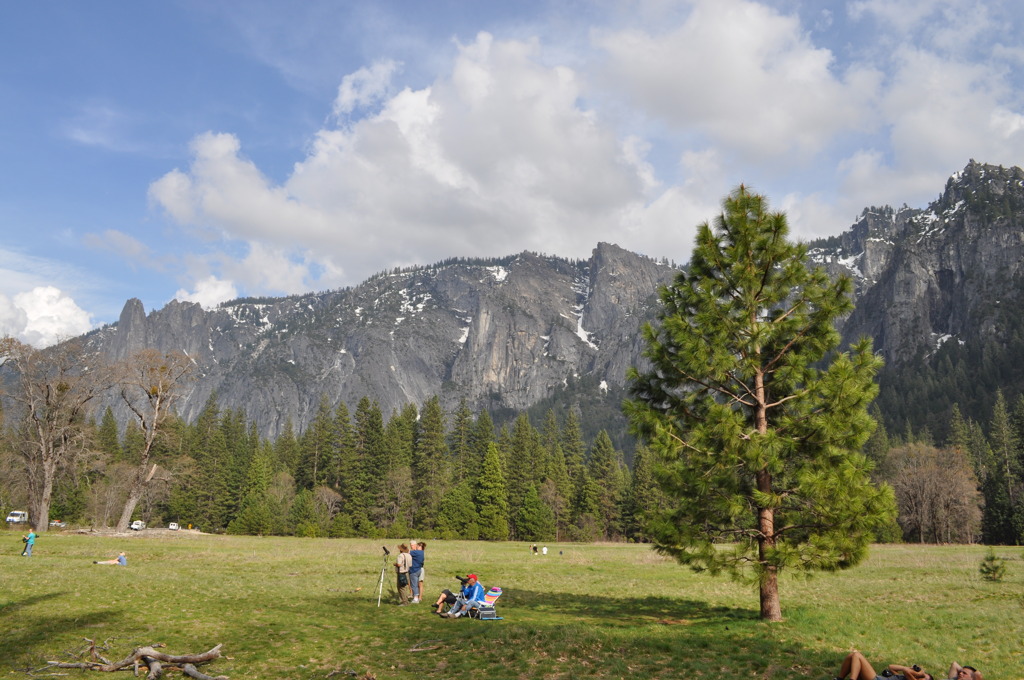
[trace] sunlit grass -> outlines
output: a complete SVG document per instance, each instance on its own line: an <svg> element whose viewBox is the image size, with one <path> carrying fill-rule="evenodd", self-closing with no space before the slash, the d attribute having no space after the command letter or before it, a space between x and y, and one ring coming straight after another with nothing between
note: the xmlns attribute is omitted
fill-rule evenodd
<svg viewBox="0 0 1024 680"><path fill-rule="evenodd" d="M692 573L643 546L549 544L548 556L532 556L526 544L428 541L426 599L432 602L441 588L457 586L454 573L478 572L483 583L505 588L498 608L503 621L444 620L428 613L429 605L394 607L393 571L385 573L383 605L378 609L376 588L384 556L380 541L204 536L185 533L120 537L45 533L33 558L22 558L16 534L0 531L0 591L0 672L40 667L84 646L83 637L111 643L110 657L127 654L135 646L163 641L172 653L199 652L223 642L225 655L210 670L236 678L323 678L349 670L382 678L469 677L512 678L831 678L845 650L857 647L876 663L909 662L943 673L953 659L982 668L987 678L1024 678L1024 548L997 548L1009 565L1002 583L984 582L977 573L984 547L878 546L857 569L810 578L782 578L783 624L760 623L755 590L747 586ZM123 550L128 552L129 568L92 565Z"/></svg>

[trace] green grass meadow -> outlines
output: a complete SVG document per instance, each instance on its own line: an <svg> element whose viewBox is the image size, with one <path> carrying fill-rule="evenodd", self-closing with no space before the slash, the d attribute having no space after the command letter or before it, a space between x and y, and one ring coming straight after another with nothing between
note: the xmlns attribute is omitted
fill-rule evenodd
<svg viewBox="0 0 1024 680"><path fill-rule="evenodd" d="M20 532L0 530L0 674L16 678L84 648L84 637L108 644L107 658L123 658L136 646L165 642L169 653L198 653L221 643L226 656L205 667L206 673L233 678L343 678L346 671L383 678L812 678L818 680L833 677L846 650L859 649L880 669L887 663L916 663L943 676L951 660L979 667L987 680L1024 679L1024 548L999 548L995 552L1008 560L1006 577L999 583L982 581L977 570L986 549L978 546L875 545L864 564L844 572L805 579L786 575L781 582L784 623L759 622L756 590L750 586L694 573L638 544L549 544L548 556L531 556L528 544L428 541L426 597L432 602L442 588L455 588L454 573L477 572L486 586L500 585L505 591L497 606L501 621L445 620L431 614L429 604L395 606L393 569L386 571L382 606L377 606L376 588L384 556L379 540L234 537L162 532L121 537L52 532L40 537L33 558L20 557ZM115 556L122 549L128 553L129 567L93 565L91 561ZM60 677L97 677L87 671L65 670Z"/></svg>

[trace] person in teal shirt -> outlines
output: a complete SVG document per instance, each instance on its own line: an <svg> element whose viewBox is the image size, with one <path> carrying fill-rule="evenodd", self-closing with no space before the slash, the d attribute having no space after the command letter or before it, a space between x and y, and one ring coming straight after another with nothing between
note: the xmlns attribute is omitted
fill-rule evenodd
<svg viewBox="0 0 1024 680"><path fill-rule="evenodd" d="M25 545L22 555L25 556L31 557L33 548L36 538L35 527L30 527L29 533L22 538Z"/></svg>

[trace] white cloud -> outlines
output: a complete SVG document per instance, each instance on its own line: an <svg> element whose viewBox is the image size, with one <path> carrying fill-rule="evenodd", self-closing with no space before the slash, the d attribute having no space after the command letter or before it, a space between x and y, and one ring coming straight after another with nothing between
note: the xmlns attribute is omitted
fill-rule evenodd
<svg viewBox="0 0 1024 680"><path fill-rule="evenodd" d="M922 205L938 196L948 176L965 165L969 159L1004 165L1016 165L1024 155L1024 118L1010 86L1002 69L991 64L970 62L954 56L944 56L932 51L908 46L893 53L890 81L880 105L880 114L887 130L887 137L876 144L855 149L837 165L841 192L864 207L869 205L900 204Z"/></svg>
<svg viewBox="0 0 1024 680"><path fill-rule="evenodd" d="M455 255L502 255L527 249L573 256L587 255L598 240L622 243L624 236L674 244L674 234L645 234L644 207L657 187L642 142L620 137L593 112L581 107L578 75L569 68L543 65L537 42L499 41L483 33L470 43L463 45L449 75L420 90L404 89L384 101L378 113L341 128L325 128L316 135L308 155L282 185L272 185L253 163L242 156L239 140L234 135L207 133L193 140L193 160L187 171L173 170L150 186L151 199L179 222L208 226L230 240L248 243L250 260L272 257L292 263L271 276L245 282L263 292L295 287L300 278L308 289L344 275L348 283L391 266L431 262Z"/></svg>
<svg viewBox="0 0 1024 680"><path fill-rule="evenodd" d="M789 212L794 236L807 239L839 232L868 204L922 204L938 195L947 176L972 158L1009 165L1024 157L1024 107L1014 80L1023 52L1005 27L997 29L998 8L972 13L969 0L862 0L843 13L805 8L805 18L787 12L801 3L742 0L690 0L643 4L635 12L593 11L606 24L593 28L591 45L561 43L532 29L518 33L538 36L512 40L481 33L468 42L454 42L457 53L426 87L401 87L396 60L381 59L342 78L327 123L311 137L306 154L283 181L275 181L243 152L243 138L209 131L194 138L189 166L170 171L150 186L150 199L177 223L199 227L210 238L208 250L185 258L186 280L230 282L245 294L291 293L355 283L377 271L456 256L498 256L527 249L574 257L586 256L597 241L609 241L651 255L687 259L695 226L719 212L721 198L742 181Z"/></svg>
<svg viewBox="0 0 1024 680"><path fill-rule="evenodd" d="M703 0L693 3L692 11L680 25L607 31L598 34L597 43L607 54L605 78L643 109L681 131L702 133L728 153L760 162L770 159L775 164L793 152L803 157L821 151L838 134L867 127L882 76L871 66L850 67L838 74L831 51L812 44L797 16L784 15L765 5L744 0Z"/></svg>
<svg viewBox="0 0 1024 680"><path fill-rule="evenodd" d="M237 290L231 281L221 280L212 275L195 283L195 289L192 293L184 289L180 289L175 293L174 298L182 302L196 302L206 309L212 309L221 303L238 297Z"/></svg>
<svg viewBox="0 0 1024 680"><path fill-rule="evenodd" d="M53 344L65 338L81 335L94 327L89 313L79 307L73 299L54 286L40 286L25 292L18 293L10 297L0 293L0 335L9 335L36 347L42 348Z"/></svg>
<svg viewBox="0 0 1024 680"><path fill-rule="evenodd" d="M339 117L351 113L358 107L368 107L382 100L389 90L391 79L399 65L391 60L385 60L374 63L370 68L362 68L355 72L344 77L338 89L338 93L333 106L334 115Z"/></svg>

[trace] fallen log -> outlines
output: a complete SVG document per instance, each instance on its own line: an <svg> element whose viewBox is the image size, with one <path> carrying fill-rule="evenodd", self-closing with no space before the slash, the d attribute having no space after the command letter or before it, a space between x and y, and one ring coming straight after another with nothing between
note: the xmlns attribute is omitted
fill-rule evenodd
<svg viewBox="0 0 1024 680"><path fill-rule="evenodd" d="M131 667L136 677L143 666L147 669L147 680L154 680L160 678L165 670L178 670L197 680L228 680L226 676L208 676L199 671L196 666L220 658L221 643L206 652L194 654L173 655L157 651L164 644L155 644L136 648L129 656L118 662L111 663L96 653L94 645L90 650L94 658L99 657L103 662L95 660L90 661L68 662L48 661L48 666L52 668L77 669L107 672L113 672Z"/></svg>

